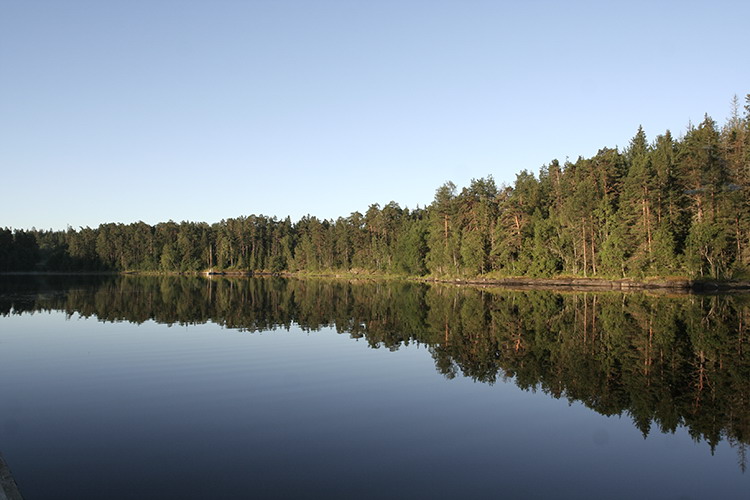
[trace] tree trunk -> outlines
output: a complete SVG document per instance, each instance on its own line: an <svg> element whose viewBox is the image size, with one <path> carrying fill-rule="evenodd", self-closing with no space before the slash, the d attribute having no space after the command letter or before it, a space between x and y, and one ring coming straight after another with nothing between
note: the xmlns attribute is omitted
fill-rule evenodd
<svg viewBox="0 0 750 500"><path fill-rule="evenodd" d="M597 272L596 267L595 241L594 229L592 223L591 232L591 252L592 272L595 276Z"/></svg>
<svg viewBox="0 0 750 500"><path fill-rule="evenodd" d="M647 236L649 256L651 256L652 252L652 236L650 218L650 209L647 203L646 208L646 214L647 232Z"/></svg>
<svg viewBox="0 0 750 500"><path fill-rule="evenodd" d="M742 253L741 237L742 237L740 225L740 218L738 214L735 219L736 225L736 235L737 257L738 261L739 259L740 264L744 264L744 257Z"/></svg>
<svg viewBox="0 0 750 500"><path fill-rule="evenodd" d="M586 238L585 223L585 219L582 219L582 238L583 238L582 242L583 258L583 271L584 277L587 277L587 251Z"/></svg>

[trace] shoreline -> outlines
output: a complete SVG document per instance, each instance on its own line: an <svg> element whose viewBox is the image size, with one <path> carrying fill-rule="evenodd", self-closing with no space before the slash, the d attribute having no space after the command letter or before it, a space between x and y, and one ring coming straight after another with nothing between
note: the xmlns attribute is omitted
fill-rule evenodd
<svg viewBox="0 0 750 500"><path fill-rule="evenodd" d="M750 292L750 281L729 281L707 280L673 279L656 278L647 280L640 280L628 278L620 279L582 278L517 278L473 279L452 279L422 278L421 281L427 282L482 286L499 286L509 288L515 288L549 290L611 291L628 291L661 290L672 292L695 293L704 293L734 291L745 291Z"/></svg>
<svg viewBox="0 0 750 500"><path fill-rule="evenodd" d="M693 280L685 278L652 278L641 280L631 278L613 279L581 277L549 278L513 277L501 278L445 278L351 273L343 272L299 273L291 272L223 271L156 272L150 271L103 271L81 272L51 272L33 271L31 272L1 272L0 277L5 276L194 276L210 278L227 277L269 277L273 276L300 279L309 278L313 279L370 280L387 280L396 279L431 283L476 286L497 286L505 288L536 290L582 291L655 291L660 290L679 293L750 292L750 280Z"/></svg>

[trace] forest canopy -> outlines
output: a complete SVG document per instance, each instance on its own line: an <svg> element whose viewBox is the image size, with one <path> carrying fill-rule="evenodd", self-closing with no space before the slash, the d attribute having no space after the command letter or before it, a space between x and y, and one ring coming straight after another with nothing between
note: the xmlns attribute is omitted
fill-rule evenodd
<svg viewBox="0 0 750 500"><path fill-rule="evenodd" d="M512 186L497 186L492 176L477 179L460 189L450 181L439 187L428 207L411 210L394 202L371 205L364 214L357 212L331 220L307 216L296 222L262 215L241 216L212 224L202 222L112 223L63 231L0 228L0 271L149 271L180 272L208 270L280 271L363 271L386 274L449 276L597 276L609 278L682 275L725 279L750 276L750 93L743 110L735 96L729 120L721 127L707 115L699 125L690 125L680 138L667 131L650 141L640 126L625 149L601 148L594 156L561 163L555 159L535 173L521 170Z"/></svg>

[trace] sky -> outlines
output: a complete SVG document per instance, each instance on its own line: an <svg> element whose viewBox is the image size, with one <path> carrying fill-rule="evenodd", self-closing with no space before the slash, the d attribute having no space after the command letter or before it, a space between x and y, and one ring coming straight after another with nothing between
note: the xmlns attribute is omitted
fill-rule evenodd
<svg viewBox="0 0 750 500"><path fill-rule="evenodd" d="M641 124L650 140L670 129L677 137L708 114L722 125L730 114L732 97L750 94L750 1L527 1L307 0L303 1L1 0L0 5L0 227L54 229L93 227L106 222L218 221L254 213L296 220L308 214L329 220L393 201L409 209L430 204L438 187L451 180L460 188L491 174L498 184L512 184L520 170L535 172L551 161L590 157L603 147L626 147Z"/></svg>

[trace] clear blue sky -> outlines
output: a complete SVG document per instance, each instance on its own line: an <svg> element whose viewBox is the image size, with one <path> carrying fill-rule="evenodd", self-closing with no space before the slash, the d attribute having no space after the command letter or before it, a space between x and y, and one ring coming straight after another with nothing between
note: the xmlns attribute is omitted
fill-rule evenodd
<svg viewBox="0 0 750 500"><path fill-rule="evenodd" d="M431 203L436 189L450 179L462 188L475 178L493 175L498 184L511 183L521 169L535 171L551 160L593 155L601 147L625 146L642 123L650 139L670 128L677 136L707 113L722 125L729 113L731 97L750 93L750 3L744 0L619 2L531 1L149 1L2 0L0 12L0 227L60 229L110 222L214 221L242 215L261 214L297 219L306 214L331 219L393 200L411 208Z"/></svg>

